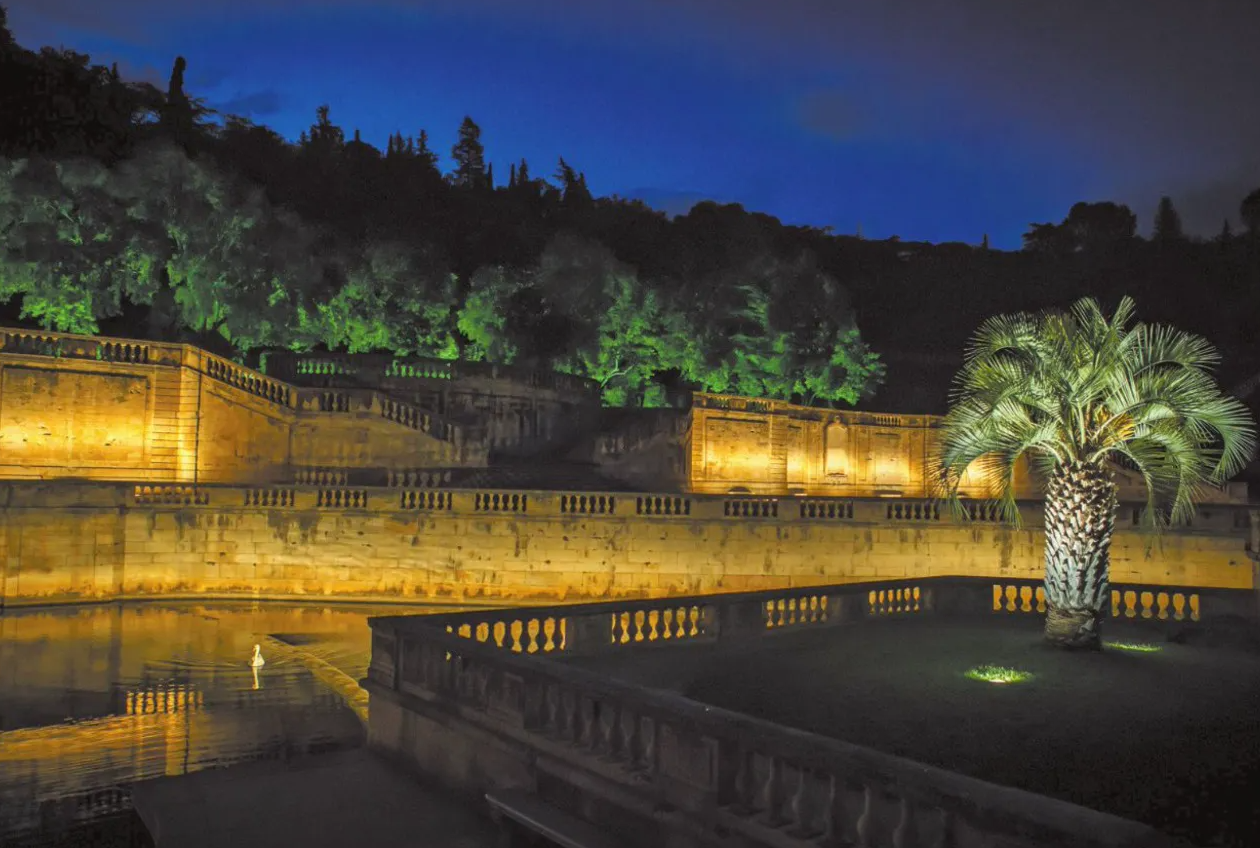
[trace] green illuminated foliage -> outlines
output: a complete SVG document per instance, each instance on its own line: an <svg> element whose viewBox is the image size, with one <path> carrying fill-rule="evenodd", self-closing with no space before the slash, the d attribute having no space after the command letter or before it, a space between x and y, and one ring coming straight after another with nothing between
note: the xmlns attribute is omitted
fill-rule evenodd
<svg viewBox="0 0 1260 848"><path fill-rule="evenodd" d="M516 342L508 336L507 319L510 298L520 290L521 284L508 270L497 267L480 269L473 275L468 293L456 313L457 329L469 343L463 348L462 357L474 361L485 361L509 363L515 359L518 349Z"/></svg>
<svg viewBox="0 0 1260 848"><path fill-rule="evenodd" d="M312 348L529 363L584 375L600 383L606 404L656 406L666 402L666 386L738 392L813 402L855 402L879 384L880 363L863 344L840 285L802 252L811 235L734 206L703 203L675 222L637 201L592 196L584 175L562 158L551 182L532 176L524 159L517 162L504 188L496 189L477 123L466 117L450 150L455 167L444 180L427 134L392 133L383 152L341 129L322 105L296 145L240 116L213 115L188 87L188 63L176 58L167 87L129 83L71 50L30 52L10 43L0 57L7 84L0 93L0 152L12 159L0 162L0 300L19 303L22 318L52 329L94 333L106 319L153 338L184 340L243 355L263 347ZM57 115L39 107L52 99L66 107Z"/></svg>
<svg viewBox="0 0 1260 848"><path fill-rule="evenodd" d="M451 312L455 282L449 274L414 251L400 245L377 244L368 246L360 262L352 268L334 295L315 307L322 327L317 332L318 340L333 349L344 349L351 353L389 351L399 355L416 355L452 358L456 353Z"/></svg>
<svg viewBox="0 0 1260 848"><path fill-rule="evenodd" d="M0 165L0 177L4 182L0 195L6 221L3 227L4 266L0 298L22 297L22 316L53 330L87 333L96 332L98 319L118 314L121 286L126 269L122 251L126 228L125 210L113 201L107 190L109 172L101 165L86 159L59 163L35 160Z"/></svg>

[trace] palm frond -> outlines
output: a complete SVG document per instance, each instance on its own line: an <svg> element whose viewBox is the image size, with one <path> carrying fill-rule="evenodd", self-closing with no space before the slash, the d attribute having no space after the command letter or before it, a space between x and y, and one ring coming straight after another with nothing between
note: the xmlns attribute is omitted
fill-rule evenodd
<svg viewBox="0 0 1260 848"><path fill-rule="evenodd" d="M948 498L957 501L959 484L968 469L984 464L999 500L1013 508L1015 464L1026 460L1047 476L1068 464L1083 463L1099 467L1115 461L1134 468L1144 481L1149 497L1146 511L1155 525L1187 519L1206 486L1224 483L1250 460L1256 449L1256 427L1244 404L1223 394L1212 373L1220 356L1204 338L1166 326L1135 323L1136 307L1126 296L1109 317L1094 299L1079 300L1069 310L994 316L982 323L972 339L952 390L952 407L945 420L936 465Z"/></svg>

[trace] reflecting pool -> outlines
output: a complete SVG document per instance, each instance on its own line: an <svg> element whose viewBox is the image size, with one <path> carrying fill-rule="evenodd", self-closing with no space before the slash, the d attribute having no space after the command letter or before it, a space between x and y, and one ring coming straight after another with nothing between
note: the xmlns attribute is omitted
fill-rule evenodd
<svg viewBox="0 0 1260 848"><path fill-rule="evenodd" d="M363 742L366 699L356 683L365 675L370 656L369 616L443 611L453 608L333 605L180 603L116 605L10 611L0 614L0 845L38 833L54 834L95 819L127 813L130 782L182 774L239 762L353 747ZM266 664L250 667L256 643Z"/></svg>

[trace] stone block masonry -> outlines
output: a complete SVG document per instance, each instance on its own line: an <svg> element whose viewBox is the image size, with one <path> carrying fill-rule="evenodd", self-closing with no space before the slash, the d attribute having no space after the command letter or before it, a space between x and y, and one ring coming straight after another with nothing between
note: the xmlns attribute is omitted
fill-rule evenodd
<svg viewBox="0 0 1260 848"><path fill-rule="evenodd" d="M1024 504L1025 526L1017 529L986 520L992 512L977 507L978 521L959 521L931 502L894 499L825 499L301 486L193 486L72 481L34 482L0 482L0 601L8 605L161 597L298 598L509 603L655 597L802 587L864 580L940 576L1039 578L1042 570L1039 504ZM1249 515L1244 507L1220 506L1203 510L1193 528L1152 540L1135 532L1126 506L1113 547L1112 574L1114 582L1252 589L1253 567L1248 557Z"/></svg>
<svg viewBox="0 0 1260 848"><path fill-rule="evenodd" d="M300 469L335 466L341 469L481 465L485 462L475 445L465 445L458 429L424 409L368 389L355 391L300 389L190 346L0 329L0 479L81 479L167 483L269 483L292 479Z"/></svg>

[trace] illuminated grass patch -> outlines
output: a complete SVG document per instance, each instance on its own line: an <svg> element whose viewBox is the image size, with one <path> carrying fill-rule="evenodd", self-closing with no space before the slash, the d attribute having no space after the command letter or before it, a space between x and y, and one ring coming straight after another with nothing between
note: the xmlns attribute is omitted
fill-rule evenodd
<svg viewBox="0 0 1260 848"><path fill-rule="evenodd" d="M1162 646L1156 644L1139 642L1133 642L1113 641L1104 643L1106 648L1133 652L1148 653L1158 652L1163 650Z"/></svg>
<svg viewBox="0 0 1260 848"><path fill-rule="evenodd" d="M997 684L1010 684L1023 682L1032 678L1032 673L1012 668L993 665L980 665L969 670L964 674L968 679Z"/></svg>

